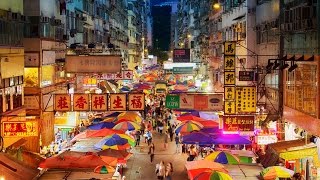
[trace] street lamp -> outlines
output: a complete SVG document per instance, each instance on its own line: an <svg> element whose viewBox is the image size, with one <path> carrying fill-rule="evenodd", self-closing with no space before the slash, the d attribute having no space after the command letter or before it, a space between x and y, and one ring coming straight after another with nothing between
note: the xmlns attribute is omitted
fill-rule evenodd
<svg viewBox="0 0 320 180"><path fill-rule="evenodd" d="M220 3L214 3L213 8L217 10L221 8L221 7Z"/></svg>

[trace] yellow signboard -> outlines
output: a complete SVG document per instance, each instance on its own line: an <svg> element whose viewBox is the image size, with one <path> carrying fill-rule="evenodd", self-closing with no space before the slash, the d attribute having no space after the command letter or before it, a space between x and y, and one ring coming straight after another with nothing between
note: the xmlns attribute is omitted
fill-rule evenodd
<svg viewBox="0 0 320 180"><path fill-rule="evenodd" d="M224 89L224 94L225 100L235 100L235 90L236 90L235 86L225 86Z"/></svg>
<svg viewBox="0 0 320 180"><path fill-rule="evenodd" d="M235 73L234 71L230 72L225 71L224 74L224 84L227 85L235 85L236 78L235 77Z"/></svg>
<svg viewBox="0 0 320 180"><path fill-rule="evenodd" d="M234 63L236 63L235 58L235 56L224 56L224 70L227 71L235 71L236 64Z"/></svg>
<svg viewBox="0 0 320 180"><path fill-rule="evenodd" d="M89 94L74 94L73 97L73 110L76 111L87 111L91 110L89 108Z"/></svg>
<svg viewBox="0 0 320 180"><path fill-rule="evenodd" d="M224 114L235 114L236 112L236 102L234 101L225 101L224 108Z"/></svg>
<svg viewBox="0 0 320 180"><path fill-rule="evenodd" d="M235 55L236 47L236 42L234 41L227 41L229 42L225 42L224 45L224 54L225 56L228 55L234 56Z"/></svg>
<svg viewBox="0 0 320 180"><path fill-rule="evenodd" d="M247 113L256 112L256 87L237 87L236 90L236 111L239 113Z"/></svg>
<svg viewBox="0 0 320 180"><path fill-rule="evenodd" d="M3 122L3 136L6 137L24 137L37 136L39 135L38 122L36 121L23 121L25 122L17 121L12 121L8 122Z"/></svg>

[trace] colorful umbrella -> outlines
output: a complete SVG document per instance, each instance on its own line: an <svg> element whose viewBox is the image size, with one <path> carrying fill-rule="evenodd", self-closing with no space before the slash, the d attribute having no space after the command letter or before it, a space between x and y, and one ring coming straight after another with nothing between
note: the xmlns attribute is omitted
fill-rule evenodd
<svg viewBox="0 0 320 180"><path fill-rule="evenodd" d="M118 115L118 119L124 119L132 121L138 122L138 123L142 121L142 118L138 113L130 111L131 112L125 112Z"/></svg>
<svg viewBox="0 0 320 180"><path fill-rule="evenodd" d="M193 121L186 121L184 122L183 122L177 126L176 130L175 128L175 133L183 133L195 131L198 131L203 128L203 125L197 122Z"/></svg>
<svg viewBox="0 0 320 180"><path fill-rule="evenodd" d="M105 119L102 118L95 118L90 121L92 122L90 123L95 124L99 123Z"/></svg>
<svg viewBox="0 0 320 180"><path fill-rule="evenodd" d="M95 130L99 130L105 128L113 128L115 124L111 122L100 122L102 123L95 124L88 126L88 129Z"/></svg>
<svg viewBox="0 0 320 180"><path fill-rule="evenodd" d="M210 169L219 171L224 172L228 172L222 164L213 162L211 161L202 160L198 160L196 161L187 161L185 165L185 166L188 171L192 170L201 169Z"/></svg>
<svg viewBox="0 0 320 180"><path fill-rule="evenodd" d="M206 145L213 144L212 136L206 133L200 132L192 132L192 133L185 135L182 136L182 143L185 144L193 144Z"/></svg>
<svg viewBox="0 0 320 180"><path fill-rule="evenodd" d="M212 171L212 170L210 171L205 171L200 173L194 177L194 180L232 180L232 178L227 174L222 172L216 171Z"/></svg>
<svg viewBox="0 0 320 180"><path fill-rule="evenodd" d="M98 155L103 156L113 157L119 159L129 159L132 155L133 154L129 153L125 150L117 150L111 149L108 149L101 151L97 153Z"/></svg>
<svg viewBox="0 0 320 180"><path fill-rule="evenodd" d="M122 86L124 87L120 88L120 91L124 92L128 92L132 89L131 88L127 86Z"/></svg>
<svg viewBox="0 0 320 180"><path fill-rule="evenodd" d="M91 138L94 137L103 137L108 136L113 134L122 133L124 132L122 131L111 129L104 128L96 131L94 131L88 135L86 136Z"/></svg>
<svg viewBox="0 0 320 180"><path fill-rule="evenodd" d="M101 166L97 166L94 170L95 173L104 174L114 173L115 171L115 169L111 166L107 166L103 165Z"/></svg>
<svg viewBox="0 0 320 180"><path fill-rule="evenodd" d="M128 144L128 140L120 137L120 136L115 134L111 136L106 136L108 137L104 138L94 145L94 148L99 149L107 149L112 146L119 145L123 145Z"/></svg>
<svg viewBox="0 0 320 180"><path fill-rule="evenodd" d="M128 135L124 134L115 134L107 136L104 138L111 138L115 136L115 135L118 136L123 139L126 139L131 146L134 146L135 145L135 141L134 138Z"/></svg>
<svg viewBox="0 0 320 180"><path fill-rule="evenodd" d="M123 121L125 122L121 122L117 124L113 127L113 129L118 130L128 130L130 131L135 130L139 130L140 128L140 127L137 123L130 121Z"/></svg>
<svg viewBox="0 0 320 180"><path fill-rule="evenodd" d="M238 157L230 153L223 151L216 151L212 153L205 157L205 160L217 162L223 164L239 164L239 160L240 161Z"/></svg>
<svg viewBox="0 0 320 180"><path fill-rule="evenodd" d="M87 130L85 131L80 133L75 136L71 141L72 142L74 142L80 139L84 139L89 137L91 137L89 136L93 134L97 132L94 130Z"/></svg>
<svg viewBox="0 0 320 180"><path fill-rule="evenodd" d="M185 115L181 115L181 116L177 118L177 120L182 121L190 121L188 120L197 121L203 121L207 120L193 115L189 113Z"/></svg>
<svg viewBox="0 0 320 180"><path fill-rule="evenodd" d="M291 178L293 176L294 172L294 171L291 170L281 166L272 166L263 170L260 174L264 180L273 180L277 178Z"/></svg>

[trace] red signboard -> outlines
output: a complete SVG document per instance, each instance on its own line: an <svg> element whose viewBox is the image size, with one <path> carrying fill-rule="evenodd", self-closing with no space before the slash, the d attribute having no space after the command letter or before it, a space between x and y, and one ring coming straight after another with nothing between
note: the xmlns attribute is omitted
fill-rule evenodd
<svg viewBox="0 0 320 180"><path fill-rule="evenodd" d="M126 111L127 109L126 94L112 94L108 95L110 96L110 111Z"/></svg>
<svg viewBox="0 0 320 180"><path fill-rule="evenodd" d="M71 109L71 98L69 94L55 94L54 97L55 101L54 102L54 109L57 111L70 111Z"/></svg>
<svg viewBox="0 0 320 180"><path fill-rule="evenodd" d="M74 94L73 97L73 110L76 111L87 111L91 110L89 108L89 94Z"/></svg>
<svg viewBox="0 0 320 180"><path fill-rule="evenodd" d="M107 94L92 94L91 97L92 104L91 105L91 110L94 111L107 111L107 104L108 106L107 98Z"/></svg>
<svg viewBox="0 0 320 180"><path fill-rule="evenodd" d="M198 110L207 110L208 108L208 99L209 99L207 95L194 95L194 108Z"/></svg>
<svg viewBox="0 0 320 180"><path fill-rule="evenodd" d="M11 121L9 122L3 122L3 136L6 137L23 137L38 136L39 133L38 128L38 122L34 121L26 121L22 122L18 121Z"/></svg>
<svg viewBox="0 0 320 180"><path fill-rule="evenodd" d="M235 115L233 116L223 116L223 130L226 131L254 131L254 121L255 117L253 116L247 116Z"/></svg>
<svg viewBox="0 0 320 180"><path fill-rule="evenodd" d="M144 110L145 104L144 94L129 94L128 97L128 106L129 108L127 109L131 110L140 111Z"/></svg>

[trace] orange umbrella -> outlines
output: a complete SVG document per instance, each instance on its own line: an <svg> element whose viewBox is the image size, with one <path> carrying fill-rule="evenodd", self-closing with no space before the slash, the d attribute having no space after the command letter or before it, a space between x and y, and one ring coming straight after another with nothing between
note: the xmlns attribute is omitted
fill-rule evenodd
<svg viewBox="0 0 320 180"><path fill-rule="evenodd" d="M114 134L119 134L124 133L124 131L111 129L105 128L98 130L93 133L87 136L90 137L103 137Z"/></svg>
<svg viewBox="0 0 320 180"><path fill-rule="evenodd" d="M84 139L90 137L90 135L94 134L95 132L96 134L96 130L87 130L85 131L80 133L75 136L71 141L72 142L74 142L80 139Z"/></svg>
<svg viewBox="0 0 320 180"><path fill-rule="evenodd" d="M101 166L97 166L94 170L95 173L104 174L114 173L115 172L115 168L111 167L113 166L107 166L103 165Z"/></svg>
<svg viewBox="0 0 320 180"><path fill-rule="evenodd" d="M199 169L210 169L219 171L224 172L226 172L227 171L223 165L219 163L214 162L205 160L200 160L196 161L190 161L186 162L185 166L188 171L190 170Z"/></svg>

